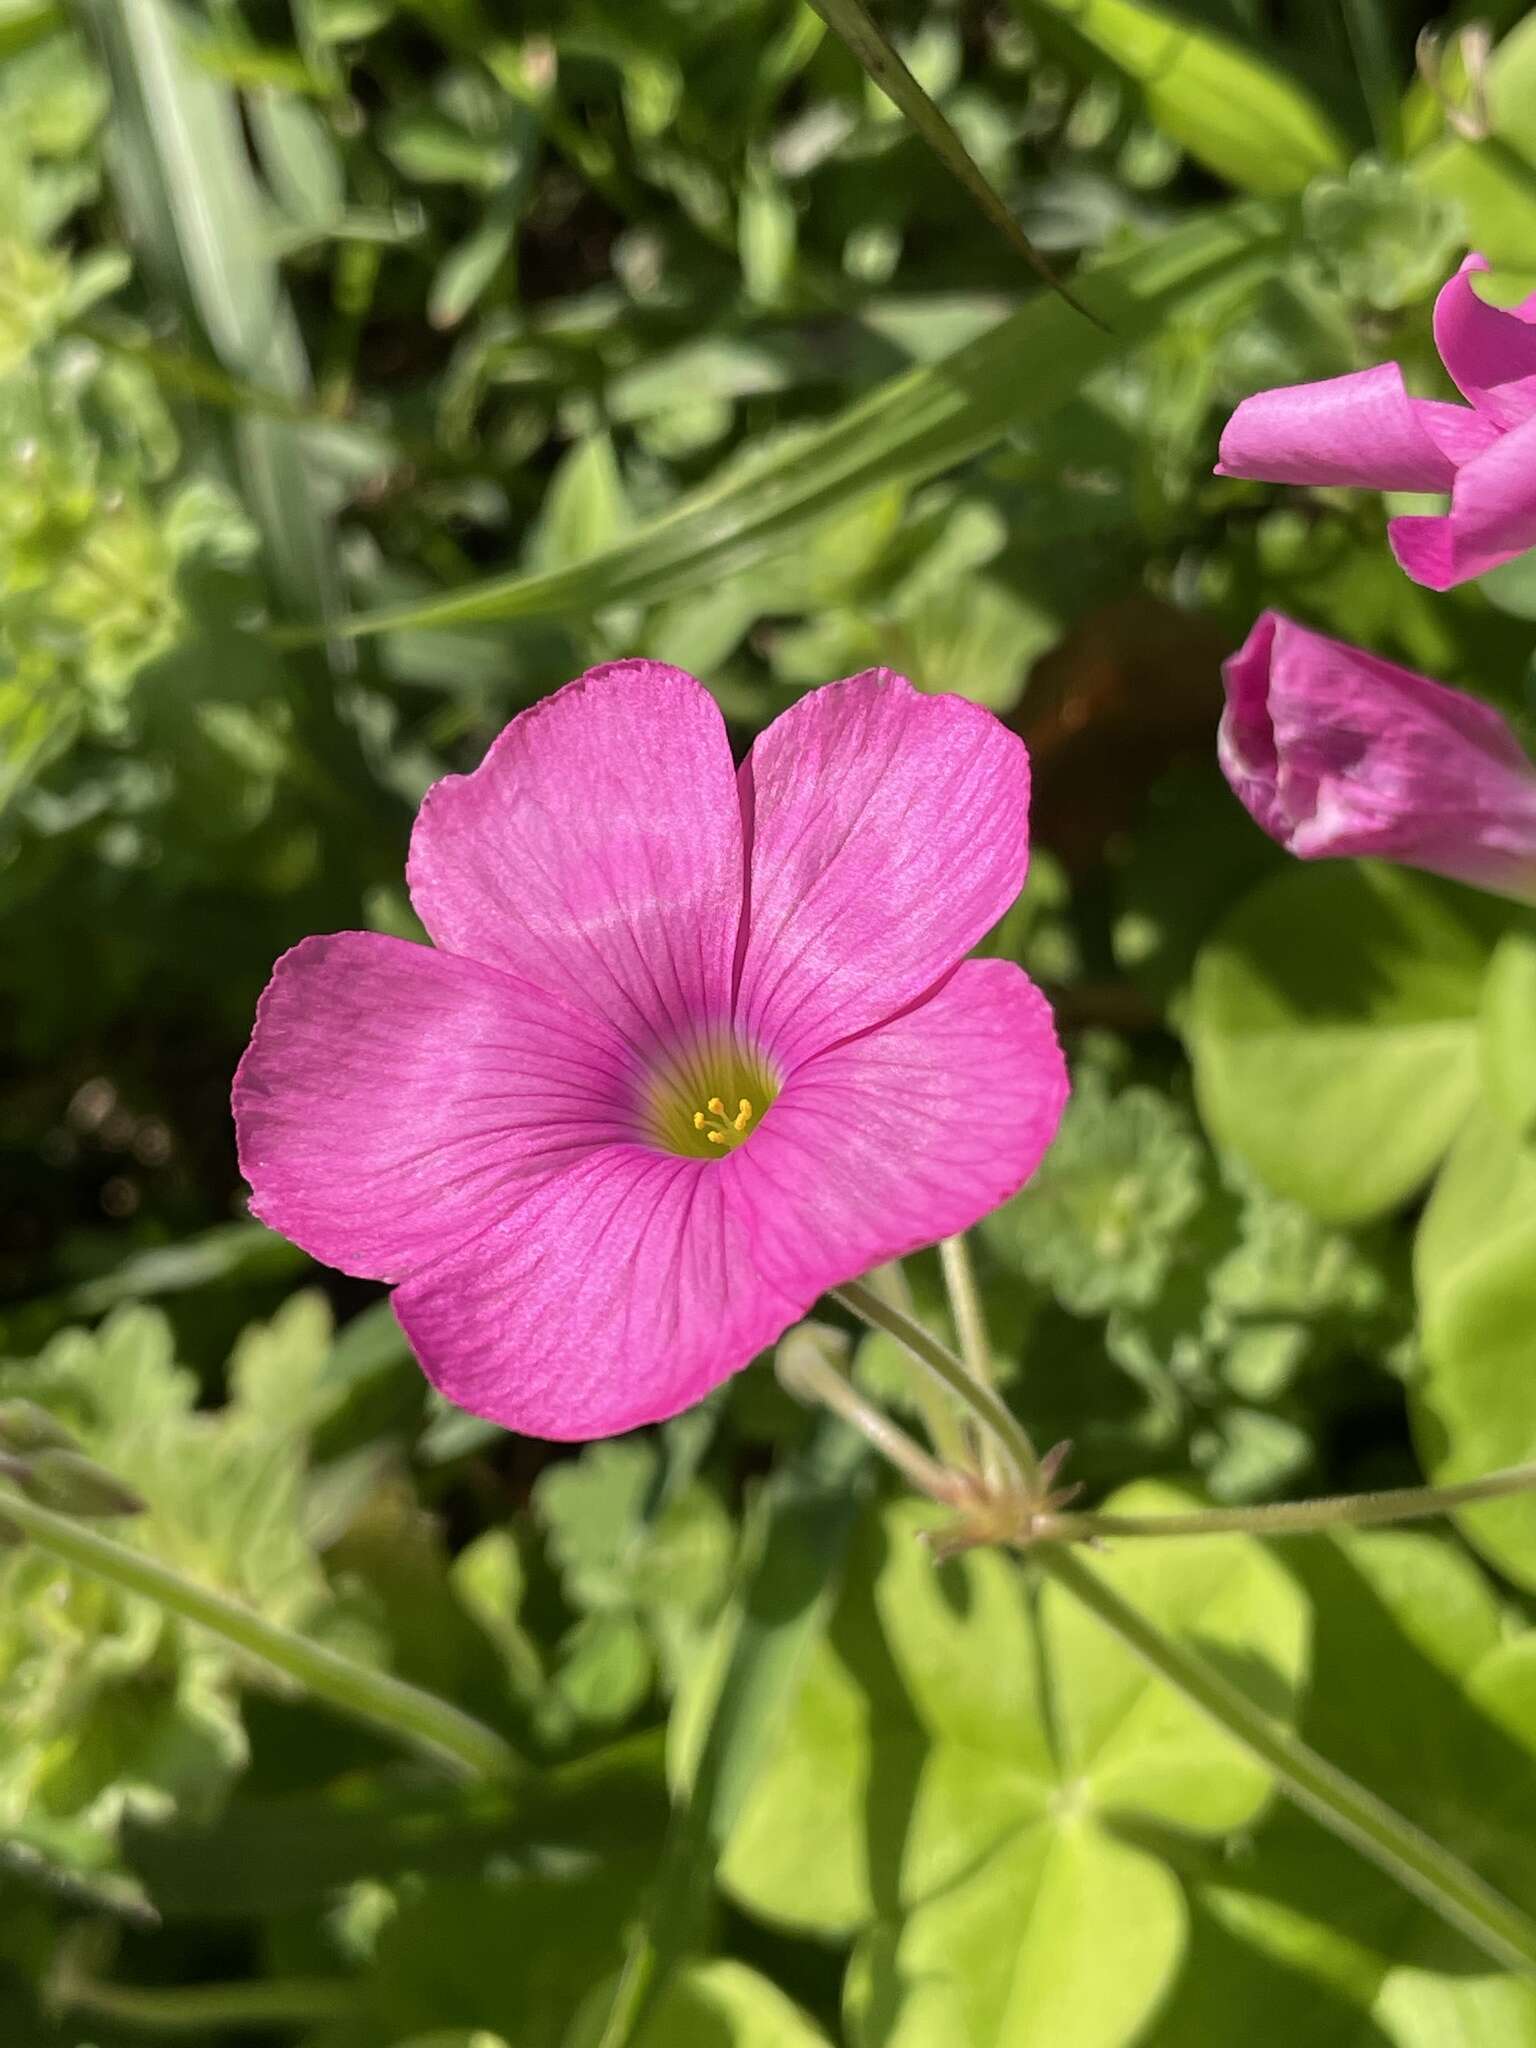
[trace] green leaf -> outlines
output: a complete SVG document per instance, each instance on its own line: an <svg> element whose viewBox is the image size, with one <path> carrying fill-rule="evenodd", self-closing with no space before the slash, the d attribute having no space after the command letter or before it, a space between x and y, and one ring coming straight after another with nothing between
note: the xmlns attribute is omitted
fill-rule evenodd
<svg viewBox="0 0 1536 2048"><path fill-rule="evenodd" d="M594 1981L609 1974L617 1963L620 1931L637 1898L634 1855L577 1867L573 1874L513 1870L493 1859L474 1877L442 1879L407 1898L390 1922L371 1969L359 1984L359 2026L342 2037L349 2047L452 2027L487 2029L524 2048L563 2048L570 2025Z"/></svg>
<svg viewBox="0 0 1536 2048"><path fill-rule="evenodd" d="M513 1788L432 1782L401 1772L346 1778L317 1789L263 1797L242 1792L203 1826L128 1825L126 1858L163 1915L202 1920L319 1912L343 1887L360 1881L395 1882L410 1873L472 1877L488 1860L533 1871L552 1854L574 1865L599 1858L632 1859L660 1836L668 1814L659 1733L651 1730L525 1777Z"/></svg>
<svg viewBox="0 0 1536 2048"><path fill-rule="evenodd" d="M1413 172L1433 195L1456 204L1466 221L1466 240L1496 266L1528 270L1531 260L1531 221L1536 202L1536 137L1531 130L1530 111L1536 91L1536 18L1527 13L1516 20L1492 53L1484 85L1491 132L1480 141L1453 134L1438 116L1434 100L1428 99L1425 124L1435 138L1412 160Z"/></svg>
<svg viewBox="0 0 1536 2048"><path fill-rule="evenodd" d="M187 48L182 18L168 0L84 0L85 11L113 86L115 163L123 208L159 284L188 311L223 369L287 399L305 401L310 379L300 333L273 260L265 255L269 214L246 152L236 97L197 65ZM314 620L330 620L339 587L327 529L312 492L302 431L284 420L244 413L234 423L234 438L248 501L261 526L274 587L285 610Z"/></svg>
<svg viewBox="0 0 1536 2048"><path fill-rule="evenodd" d="M1528 1630L1509 1641L1494 1589L1463 1553L1442 1538L1405 1531L1288 1543L1285 1556L1311 1597L1316 1633L1314 1675L1302 1724L1305 1738L1439 1837L1452 1843L1513 1898L1533 1896L1531 1760L1536 1737L1536 1637ZM1348 2048L1439 2048L1447 2041L1518 2044L1530 2036L1536 1997L1530 1981L1493 1975L1421 1908L1291 1809L1279 1809L1242 1860L1196 1885L1187 1967L1147 2048L1193 2048L1237 2038L1261 2048L1324 2040Z"/></svg>
<svg viewBox="0 0 1536 2048"><path fill-rule="evenodd" d="M280 204L294 220L321 231L338 220L346 205L345 177L331 133L318 114L298 96L268 88L248 95L248 115L264 169Z"/></svg>
<svg viewBox="0 0 1536 2048"><path fill-rule="evenodd" d="M1447 1483L1536 1457L1536 1147L1522 1142L1504 1119L1480 1107L1450 1156L1422 1220L1415 1245L1415 1276L1422 1314L1424 1374L1416 1390L1416 1432L1434 1480ZM1536 1587L1536 1497L1528 1495L1466 1511L1458 1520L1478 1547L1522 1584Z"/></svg>
<svg viewBox="0 0 1536 2048"><path fill-rule="evenodd" d="M1018 1565L987 1551L939 1568L920 1538L935 1511L909 1502L865 1522L829 1634L810 1661L727 1846L721 1881L745 1907L773 1921L826 1936L913 1914L992 1873L1009 1890L1026 1887L1055 1830L1170 1819L1182 1828L1220 1833L1251 1820L1269 1795L1268 1776L1053 1588L1047 1589L1038 1640ZM1139 1540L1110 1552L1097 1566L1162 1627L1195 1640L1278 1715L1288 1713L1307 1658L1306 1604L1284 1572L1245 1538L1181 1545L1177 1539ZM1179 1497L1154 1486L1135 1488L1111 1504L1156 1511ZM1050 1707L1041 1696L1041 1668L1049 1671Z"/></svg>
<svg viewBox="0 0 1536 2048"><path fill-rule="evenodd" d="M1243 191L1274 196L1298 194L1318 172L1343 170L1348 158L1343 138L1313 96L1287 73L1212 28L1142 0L1023 0L1022 9L1060 16L1142 88L1150 119L1209 169Z"/></svg>
<svg viewBox="0 0 1536 2048"><path fill-rule="evenodd" d="M757 1547L687 1702L669 1726L669 1773L676 1787L676 1802L649 1911L634 1936L599 2038L602 2048L620 2048L633 2041L685 1954L698 1945L700 1920L720 1855L760 1780L761 1768L807 1661L813 1658L840 1582L842 1559L863 1492L864 1445L829 1418L802 1455L771 1482L758 1517Z"/></svg>
<svg viewBox="0 0 1536 2048"><path fill-rule="evenodd" d="M847 1997L853 2048L1062 2048L1131 2048L1178 1970L1184 1940L1185 1906L1177 1879L1159 1860L1112 1837L1083 1815L1070 1815L1023 1828L978 1869L918 1909L897 1929L879 1928L858 1945Z"/></svg>
<svg viewBox="0 0 1536 2048"><path fill-rule="evenodd" d="M744 283L749 296L759 305L772 307L785 301L793 281L796 246L796 216L793 201L783 184L764 165L752 165L738 205L738 248Z"/></svg>
<svg viewBox="0 0 1536 2048"><path fill-rule="evenodd" d="M1082 294L1112 332L1087 331L1072 310L1043 292L976 342L886 382L826 426L794 439L778 456L739 469L636 528L619 544L559 569L498 578L435 598L353 617L347 629L356 634L484 619L592 613L614 603L645 602L717 584L722 577L783 551L808 525L874 490L934 475L983 451L1013 427L1044 416L1071 397L1091 373L1134 346L1204 294L1275 266L1285 245L1282 224L1266 209L1238 209L1197 218L1143 248L1084 274Z"/></svg>
<svg viewBox="0 0 1536 2048"><path fill-rule="evenodd" d="M505 207L491 207L479 225L444 257L434 277L428 297L427 315L432 326L445 331L459 325L486 293L512 250L516 224L516 212Z"/></svg>
<svg viewBox="0 0 1536 2048"><path fill-rule="evenodd" d="M1202 1114L1216 1143L1236 1151L1267 1184L1334 1222L1354 1222L1384 1213L1413 1193L1432 1172L1469 1113L1477 1092L1478 1012L1488 953L1503 916L1475 894L1392 868L1333 864L1289 868L1248 896L1200 952L1184 1025Z"/></svg>
<svg viewBox="0 0 1536 2048"><path fill-rule="evenodd" d="M611 438L605 433L593 433L573 445L562 458L553 475L528 542L528 560L537 569L553 575L619 544L634 521Z"/></svg>
<svg viewBox="0 0 1536 2048"><path fill-rule="evenodd" d="M1490 1101L1522 1137L1536 1136L1536 936L1525 930L1508 933L1496 947L1483 992L1481 1048L1484 1089Z"/></svg>
<svg viewBox="0 0 1536 2048"><path fill-rule="evenodd" d="M721 1958L685 1967L672 1979L637 2041L637 2048L684 2048L684 2044L698 2044L698 2048L829 2048L825 2036L794 2003L768 1980L739 1961ZM566 2048L579 2048L574 2040Z"/></svg>
<svg viewBox="0 0 1536 2048"><path fill-rule="evenodd" d="M146 1504L119 1532L125 1557L139 1550L196 1586L233 1599L260 1618L325 1639L346 1632L365 1657L377 1656L376 1641L340 1610L315 1553L316 1491L308 1469L308 1433L334 1400L330 1314L318 1293L300 1293L271 1322L245 1331L229 1364L230 1397L220 1409L199 1408L195 1376L178 1366L169 1323L151 1308L120 1307L94 1332L64 1330L33 1360L0 1362L0 1399L43 1409L71 1434L87 1456ZM62 1565L31 1544L4 1564L6 1594L0 1602L0 1713L11 1738L0 1753L0 1825L51 1859L78 1869L115 1870L118 1826L127 1815L156 1820L201 1817L246 1758L238 1694L251 1669L222 1637L181 1624L159 1603ZM433 1639L453 1641L438 1588Z"/></svg>
<svg viewBox="0 0 1536 2048"><path fill-rule="evenodd" d="M1042 1622L1056 1675L1056 1710L1063 1748L1063 1770L1083 1788L1095 1809L1117 1820L1158 1821L1187 1830L1222 1833L1251 1822L1271 1794L1269 1774L1153 1674L1062 1590L1051 1584L1044 1593ZM1092 1560L1092 1570L1167 1634L1191 1641L1280 1719L1293 1718L1309 1654L1308 1606L1289 1576L1263 1547L1247 1539L1212 1538L1188 1544L1172 1538L1147 1538L1117 1546ZM1168 1511L1181 1497L1155 1482L1142 1482L1114 1495L1106 1511L1144 1514Z"/></svg>

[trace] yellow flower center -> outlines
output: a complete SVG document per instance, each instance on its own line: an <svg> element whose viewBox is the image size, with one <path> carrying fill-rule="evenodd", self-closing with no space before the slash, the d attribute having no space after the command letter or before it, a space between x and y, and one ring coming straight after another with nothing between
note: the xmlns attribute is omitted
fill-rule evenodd
<svg viewBox="0 0 1536 2048"><path fill-rule="evenodd" d="M654 1141L665 1150L684 1157L717 1158L749 1141L778 1093L778 1079L760 1058L724 1033L716 1033L686 1047L659 1067L652 1076L645 1118Z"/></svg>
<svg viewBox="0 0 1536 2048"><path fill-rule="evenodd" d="M692 1122L696 1131L704 1133L708 1143L729 1148L741 1143L753 1118L753 1103L744 1096L739 1099L735 1115L729 1114L723 1101L717 1097L711 1097L705 1110L695 1111Z"/></svg>

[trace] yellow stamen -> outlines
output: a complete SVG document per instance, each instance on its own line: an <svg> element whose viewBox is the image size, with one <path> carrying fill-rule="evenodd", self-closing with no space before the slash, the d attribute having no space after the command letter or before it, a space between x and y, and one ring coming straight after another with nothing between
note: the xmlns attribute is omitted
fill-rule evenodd
<svg viewBox="0 0 1536 2048"><path fill-rule="evenodd" d="M734 1117L729 1113L722 1098L714 1096L709 1099L707 1109L694 1111L692 1119L693 1129L703 1133L711 1144L726 1148L731 1147L747 1133L755 1114L753 1102L745 1096L738 1098L738 1106Z"/></svg>

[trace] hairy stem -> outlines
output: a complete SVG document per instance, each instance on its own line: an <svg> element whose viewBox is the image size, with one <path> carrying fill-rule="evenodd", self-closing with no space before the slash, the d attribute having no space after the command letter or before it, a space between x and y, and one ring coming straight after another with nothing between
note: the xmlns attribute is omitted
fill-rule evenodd
<svg viewBox="0 0 1536 2048"><path fill-rule="evenodd" d="M944 1504L954 1506L962 1503L967 1490L963 1477L939 1462L881 1409L869 1402L852 1382L846 1370L828 1352L817 1331L804 1327L791 1332L780 1342L775 1365L781 1382L795 1395L813 1399L851 1425L919 1491Z"/></svg>
<svg viewBox="0 0 1536 2048"><path fill-rule="evenodd" d="M953 1391L938 1383L930 1372L922 1369L913 1378L915 1396L930 1441L941 1463L957 1470L964 1469L970 1457L970 1441L963 1415L969 1412L968 1400L958 1406ZM893 1312L915 1323L914 1306L909 1278L899 1259L878 1267L866 1275L862 1284Z"/></svg>
<svg viewBox="0 0 1536 2048"><path fill-rule="evenodd" d="M1340 1527L1390 1523L1438 1516L1463 1506L1536 1490L1536 1462L1530 1462L1443 1487L1402 1488L1243 1508L1218 1508L1143 1517L1089 1512L1041 1515L1035 1524L1038 1537L1052 1541L1078 1542L1101 1538L1148 1536L1199 1536L1239 1532L1262 1536L1310 1533Z"/></svg>
<svg viewBox="0 0 1536 2048"><path fill-rule="evenodd" d="M56 2001L63 2011L89 2014L129 2028L166 2032L309 2027L346 2016L355 2002L355 1988L343 1979L274 1979L265 1981L178 1987L149 1987L84 1980L61 1991Z"/></svg>
<svg viewBox="0 0 1536 2048"><path fill-rule="evenodd" d="M941 1266L962 1358L974 1383L986 1386L994 1385L990 1338L967 1238L964 1233L942 1240L939 1247ZM999 1475L996 1439L987 1431L982 1440L982 1470L994 1483Z"/></svg>
<svg viewBox="0 0 1536 2048"><path fill-rule="evenodd" d="M1027 1491L1038 1475L1039 1462L1027 1432L991 1387L975 1381L962 1361L919 1323L877 1296L863 1281L850 1281L833 1291L835 1298L868 1324L896 1338L911 1355L956 1396L997 1441L1015 1470L1021 1490Z"/></svg>

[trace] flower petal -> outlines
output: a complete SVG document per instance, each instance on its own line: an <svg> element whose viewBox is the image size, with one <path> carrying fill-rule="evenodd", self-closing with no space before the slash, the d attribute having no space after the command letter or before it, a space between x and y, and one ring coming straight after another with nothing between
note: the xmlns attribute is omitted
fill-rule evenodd
<svg viewBox="0 0 1536 2048"><path fill-rule="evenodd" d="M925 695L887 670L872 670L809 694L756 740L741 776L750 855L748 931L735 1010L741 1030L784 1069L918 1001L978 941L1017 896L1027 869L1029 772L1024 745L989 713L960 697Z"/></svg>
<svg viewBox="0 0 1536 2048"><path fill-rule="evenodd" d="M1474 291L1472 278L1489 267L1483 257L1473 254L1439 292L1434 309L1434 335L1440 355L1455 384L1478 410L1506 429L1516 427L1536 415L1536 294L1516 308L1504 310L1487 304Z"/></svg>
<svg viewBox="0 0 1536 2048"><path fill-rule="evenodd" d="M1402 862L1529 900L1536 885L1536 771L1507 722L1493 706L1268 612L1224 669L1228 700L1218 739L1221 766L1239 798L1265 831L1300 858L1373 856Z"/></svg>
<svg viewBox="0 0 1536 2048"><path fill-rule="evenodd" d="M643 1050L726 1014L742 904L743 854L733 763L720 711L703 686L679 670L639 659L596 668L511 722L474 773L442 779L427 793L412 838L408 874L413 903L434 940L446 950L503 968L603 1015Z"/></svg>
<svg viewBox="0 0 1536 2048"><path fill-rule="evenodd" d="M1408 397L1398 364L1388 363L1328 380L1258 393L1239 404L1222 436L1217 474L1294 485L1362 487L1385 490L1436 491L1450 488L1458 463L1493 440L1497 429L1460 406Z"/></svg>
<svg viewBox="0 0 1536 2048"><path fill-rule="evenodd" d="M1535 413L1524 424L1508 432L1458 470L1452 490L1450 511L1442 515L1400 517L1388 523L1388 537L1399 564L1412 579L1434 590L1444 590L1484 574L1536 546L1536 417Z"/></svg>
<svg viewBox="0 0 1536 2048"><path fill-rule="evenodd" d="M750 1142L727 1162L736 1170L737 1201L750 1218L754 1260L765 1279L808 1308L828 1286L966 1228L1014 1194L1035 1170L1055 1134L1069 1089L1049 1005L1020 969L1005 960L965 961L935 994L903 1016L820 1056L795 1072Z"/></svg>
<svg viewBox="0 0 1536 2048"><path fill-rule="evenodd" d="M526 1434L569 1442L616 1434L678 1413L754 1357L809 1306L760 1275L747 1222L731 1199L735 1160L692 1160L629 1144L603 1148L538 1190L477 1241L414 1277L394 1295L396 1313L430 1379L454 1404Z"/></svg>
<svg viewBox="0 0 1536 2048"><path fill-rule="evenodd" d="M830 1287L880 1261L967 1226L1023 1184L1054 1135L1068 1085L1045 1000L1009 962L966 962L927 1003L798 1069L745 1146L717 1160L682 1159L639 1145L610 1145L584 1155L527 1195L480 1238L412 1277L395 1295L396 1312L429 1378L455 1404L528 1434L568 1441L613 1434L677 1413L757 1356Z"/></svg>
<svg viewBox="0 0 1536 2048"><path fill-rule="evenodd" d="M396 1279L440 1257L506 1212L514 1194L594 1146L633 1136L638 1088L626 1049L610 1028L557 999L491 969L377 933L349 932L305 940L280 959L261 1001L252 1040L237 1072L233 1094L241 1168L253 1190L253 1212L325 1263L369 1278Z"/></svg>

